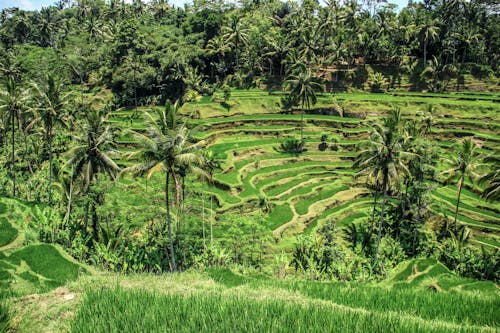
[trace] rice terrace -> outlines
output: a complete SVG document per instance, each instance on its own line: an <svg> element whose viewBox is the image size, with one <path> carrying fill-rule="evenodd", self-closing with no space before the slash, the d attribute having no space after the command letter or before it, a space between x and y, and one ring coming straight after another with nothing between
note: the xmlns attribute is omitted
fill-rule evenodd
<svg viewBox="0 0 500 333"><path fill-rule="evenodd" d="M250 1L196 0L192 2L145 1L63 0L48 4L33 0L30 5L8 2L0 8L0 333L25 332L493 332L500 330L500 94L499 84L500 8L495 1L337 1Z"/></svg>

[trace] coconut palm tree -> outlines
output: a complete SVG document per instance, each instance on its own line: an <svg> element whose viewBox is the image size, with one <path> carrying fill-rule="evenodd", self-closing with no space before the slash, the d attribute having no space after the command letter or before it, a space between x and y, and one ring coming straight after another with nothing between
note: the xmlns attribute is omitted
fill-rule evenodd
<svg viewBox="0 0 500 333"><path fill-rule="evenodd" d="M174 126L175 122L172 121L172 114L165 110L158 110L156 117L146 112L149 128L146 134L138 133L134 133L135 137L140 144L141 149L130 154L130 158L136 158L141 161L137 164L125 169L124 172L131 173L135 175L146 175L148 179L154 174L160 172L165 174L165 195L166 217L169 241L169 248L171 263L171 271L177 271L172 231L172 224L170 210L170 179L172 178L176 186L175 189L179 188L179 184L177 167L182 164L186 165L201 164L201 159L188 139L189 135L187 128L184 124Z"/></svg>
<svg viewBox="0 0 500 333"><path fill-rule="evenodd" d="M417 28L418 34L421 39L423 46L423 62L425 67L427 63L427 47L430 41L437 40L440 28L437 25L437 20L429 18L426 18Z"/></svg>
<svg viewBox="0 0 500 333"><path fill-rule="evenodd" d="M113 155L117 155L117 151L113 149L113 131L106 122L106 115L104 110L98 110L96 111L91 109L86 112L86 117L82 135L73 137L76 144L67 154L70 157L65 166L72 166L71 182L79 179L81 182L81 190L83 195L87 196L87 201L85 215L85 223L87 226L89 213L92 213L92 227L94 240L98 240L98 222L96 212L96 202L90 203L91 190L92 186L98 179L99 174L105 174L114 179L120 168L113 159Z"/></svg>
<svg viewBox="0 0 500 333"><path fill-rule="evenodd" d="M223 37L228 47L234 48L235 55L235 59L236 67L239 68L239 53L240 47L248 45L249 39L249 35L250 29L246 28L245 26L238 16L232 16L230 22L229 26L223 26L222 29Z"/></svg>
<svg viewBox="0 0 500 333"><path fill-rule="evenodd" d="M0 117L7 123L10 117L11 136L11 161L10 165L11 171L11 175L13 182L13 196L16 197L16 176L14 168L15 164L15 129L16 121L18 124L18 129L21 129L20 122L20 114L26 106L27 100L27 94L21 90L15 80L11 77L7 77L5 88L4 90L0 90Z"/></svg>
<svg viewBox="0 0 500 333"><path fill-rule="evenodd" d="M356 176L365 175L377 181L380 185L382 196L377 242L374 258L374 262L376 262L379 249L384 221L384 216L388 193L390 188L399 187L401 177L410 172L404 162L408 158L413 154L404 151L401 137L397 130L396 122L394 116L390 116L384 120L384 124L376 124L370 134L370 139L367 143L358 153L353 166L360 169Z"/></svg>
<svg viewBox="0 0 500 333"><path fill-rule="evenodd" d="M306 70L301 72L297 74L293 74L289 76L286 82L290 90L291 95L293 100L299 102L301 105L301 142L303 142L304 112L305 107L308 111L312 105L316 104L317 100L316 92L317 92L323 89L322 85L318 83L310 70Z"/></svg>
<svg viewBox="0 0 500 333"><path fill-rule="evenodd" d="M447 181L453 180L457 180L457 199L454 217L454 228L457 232L457 219L459 208L461 194L465 180L468 179L473 182L474 180L478 178L478 174L474 171L478 168L479 154L476 143L469 137L462 141L457 148L457 154L450 159L445 160L451 167L443 173L448 176Z"/></svg>
<svg viewBox="0 0 500 333"><path fill-rule="evenodd" d="M38 123L42 123L45 134L45 141L48 146L49 158L49 196L48 201L50 206L52 199L53 163L53 140L55 135L54 131L56 126L68 127L70 118L66 112L69 104L69 99L72 93L65 93L64 90L65 85L63 81L57 78L53 74L48 74L43 82L31 84L35 93L37 106L33 109L34 113L34 119L27 129Z"/></svg>

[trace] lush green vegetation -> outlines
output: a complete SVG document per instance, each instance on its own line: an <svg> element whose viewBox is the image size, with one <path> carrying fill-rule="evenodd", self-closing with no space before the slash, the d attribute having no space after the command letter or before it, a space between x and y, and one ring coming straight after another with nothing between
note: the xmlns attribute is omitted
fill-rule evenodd
<svg viewBox="0 0 500 333"><path fill-rule="evenodd" d="M499 317L495 310L498 305L498 291L492 292L487 283L483 286L478 286L474 292L465 291L465 286L473 282L453 275L444 268L440 273L429 268L436 267L436 261L410 261L398 270L393 278L381 285L337 283L271 279L261 275L241 275L226 269L210 269L196 276L183 273L178 277L161 278L155 277L154 284L149 277L147 289L135 290L129 287L114 287L98 282L101 288L86 291L71 331L100 330L109 327L121 331L129 331L138 326L147 327L152 331L176 330L183 331L232 331L236 330L253 331L271 330L284 331L322 331L327 327L328 331L352 331L370 329L385 330L389 324L394 331L450 332L455 331L473 332L480 331L494 331L498 324ZM456 290L462 287L462 292L438 292L429 290L424 284L410 288L395 287L402 280L423 277L431 284L443 283L453 279ZM121 284L127 286L136 284L143 276L124 277ZM170 318L186 318L184 322L168 320ZM412 268L408 273L406 267L421 267L422 272ZM249 320L240 320L241 313L245 313ZM170 286L169 290L161 289L165 282ZM198 282L195 287L192 283L193 279ZM215 281L215 285L208 282Z"/></svg>
<svg viewBox="0 0 500 333"><path fill-rule="evenodd" d="M326 331L469 332L498 330L500 263L500 125L498 51L500 44L498 5L490 1L428 1L399 8L385 2L330 1L194 2L180 9L163 1L94 1L63 1L35 12L3 7L0 17L0 294L0 332L8 329L4 322L21 331Z"/></svg>

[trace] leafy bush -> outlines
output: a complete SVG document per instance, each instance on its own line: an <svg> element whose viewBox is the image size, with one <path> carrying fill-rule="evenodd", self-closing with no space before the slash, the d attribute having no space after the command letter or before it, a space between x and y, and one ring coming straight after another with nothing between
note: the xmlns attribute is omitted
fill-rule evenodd
<svg viewBox="0 0 500 333"><path fill-rule="evenodd" d="M370 76L370 87L372 92L376 93L380 93L385 92L387 88L388 82L387 78L382 74L382 73L378 72Z"/></svg>
<svg viewBox="0 0 500 333"><path fill-rule="evenodd" d="M327 142L328 138L328 134L327 133L323 133L321 136L321 142L318 147L318 148L320 151L324 151L326 150L328 146Z"/></svg>
<svg viewBox="0 0 500 333"><path fill-rule="evenodd" d="M294 107L298 105L298 101L296 99L295 100L291 94L287 94L287 95L281 97L280 99L280 103L282 111L282 112L286 113L290 113Z"/></svg>
<svg viewBox="0 0 500 333"><path fill-rule="evenodd" d="M184 102L194 102L200 99L200 97L199 93L195 90L187 90L183 98Z"/></svg>
<svg viewBox="0 0 500 333"><path fill-rule="evenodd" d="M280 144L280 150L284 152L291 153L301 153L305 150L304 149L305 142L297 139L289 139L284 142Z"/></svg>
<svg viewBox="0 0 500 333"><path fill-rule="evenodd" d="M486 78L491 76L494 72L491 67L492 66L487 65L473 64L471 66L471 73L474 77L479 78Z"/></svg>
<svg viewBox="0 0 500 333"><path fill-rule="evenodd" d="M223 92L223 96L224 102L228 102L231 96L231 90L229 86L228 85L224 85L222 88Z"/></svg>

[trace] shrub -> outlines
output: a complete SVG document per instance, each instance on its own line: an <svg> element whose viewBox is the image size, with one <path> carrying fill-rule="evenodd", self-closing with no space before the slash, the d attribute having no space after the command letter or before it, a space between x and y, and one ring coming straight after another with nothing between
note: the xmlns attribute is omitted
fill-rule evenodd
<svg viewBox="0 0 500 333"><path fill-rule="evenodd" d="M304 146L305 142L297 139L289 139L282 143L281 142L280 148L283 152L292 153L302 153L304 150Z"/></svg>
<svg viewBox="0 0 500 333"><path fill-rule="evenodd" d="M473 64L471 66L471 73L474 77L479 78L486 78L492 75L494 72L491 67L487 65Z"/></svg>
<svg viewBox="0 0 500 333"><path fill-rule="evenodd" d="M370 87L372 92L376 93L380 93L385 92L387 88L388 82L386 78L382 73L378 72L370 76Z"/></svg>
<svg viewBox="0 0 500 333"><path fill-rule="evenodd" d="M224 102L230 101L229 100L231 96L231 90L229 86L227 85L225 85L222 87L223 93Z"/></svg>

